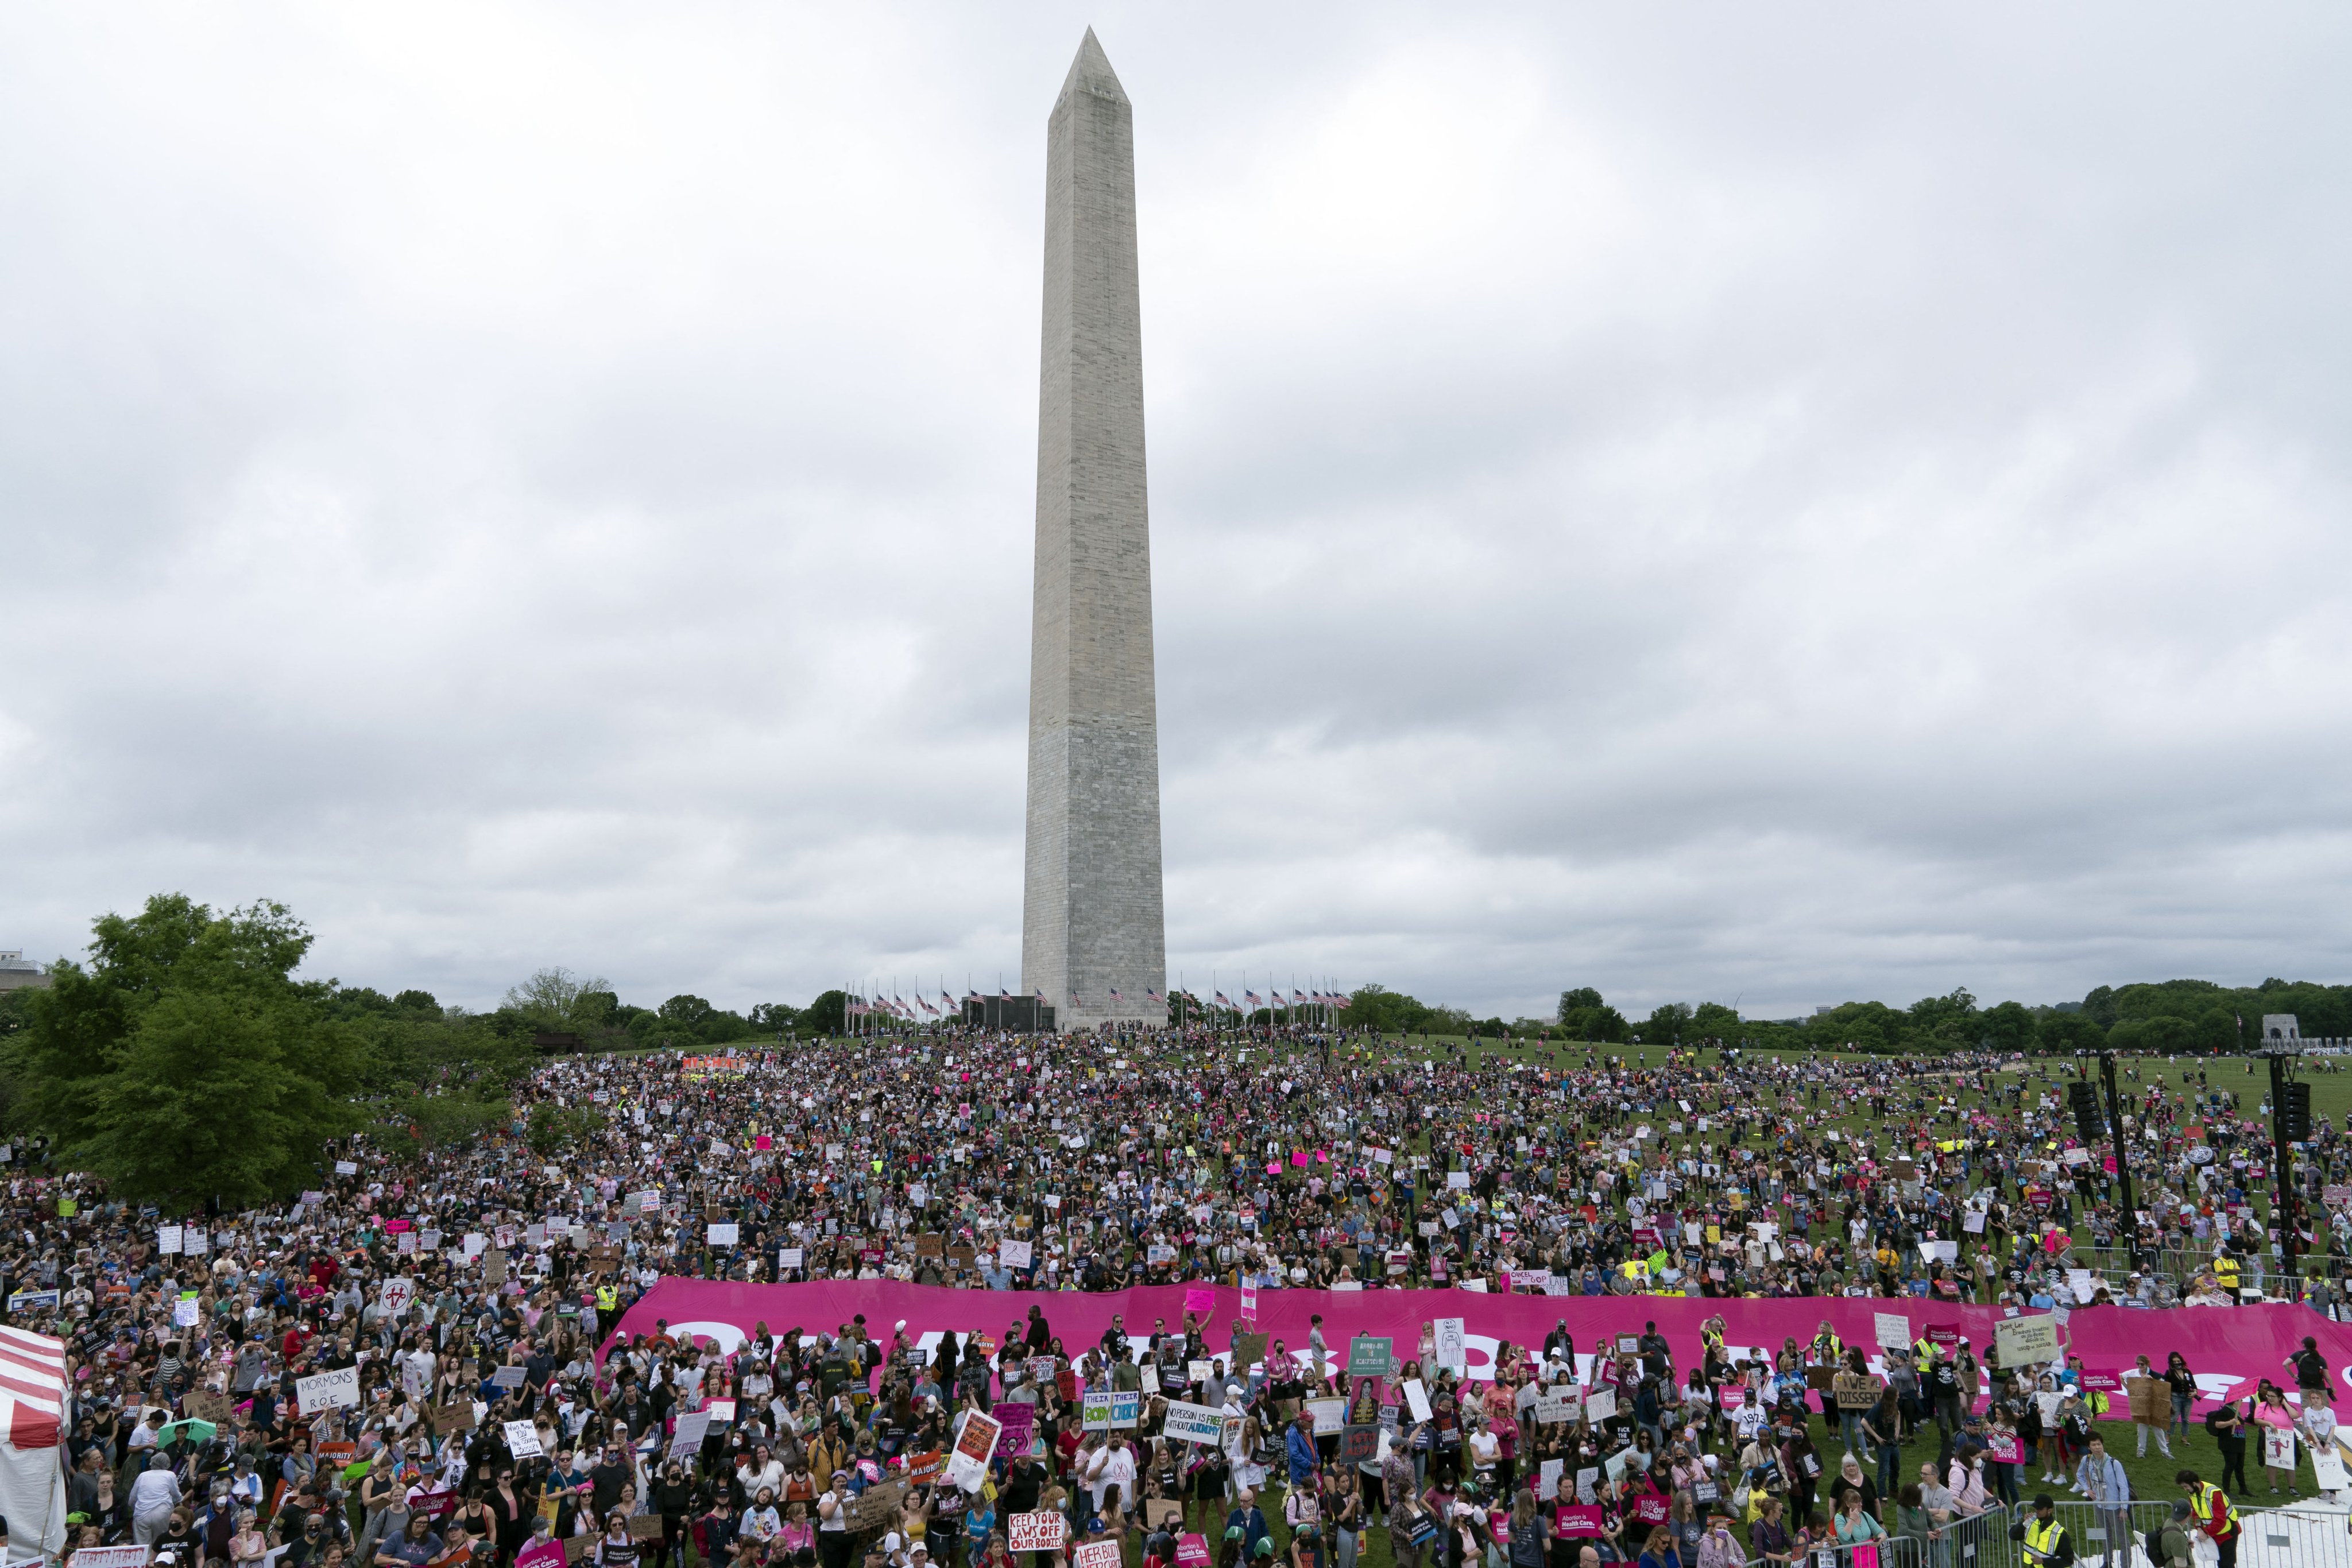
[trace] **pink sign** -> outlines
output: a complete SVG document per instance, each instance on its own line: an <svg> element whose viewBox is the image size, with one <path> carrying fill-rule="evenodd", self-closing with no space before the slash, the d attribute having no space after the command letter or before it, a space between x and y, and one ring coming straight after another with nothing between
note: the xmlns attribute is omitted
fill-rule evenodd
<svg viewBox="0 0 2352 1568"><path fill-rule="evenodd" d="M1603 1510L1596 1505L1571 1505L1559 1507L1557 1511L1556 1527L1558 1533L1563 1537L1599 1536L1603 1531Z"/></svg>
<svg viewBox="0 0 2352 1568"><path fill-rule="evenodd" d="M1204 1535L1189 1533L1179 1536L1176 1549L1175 1563L1178 1568L1207 1568L1213 1560Z"/></svg>
<svg viewBox="0 0 2352 1568"><path fill-rule="evenodd" d="M1491 1381L1501 1342L1539 1345L1560 1319L1580 1345L1612 1338L1654 1318L1678 1364L1696 1364L1702 1357L1701 1330L1710 1316L1723 1317L1727 1343L1737 1351L1811 1340L1823 1318L1847 1343L1875 1344L1874 1304L1870 1298L1685 1298L1534 1297L1442 1290L1337 1292L1276 1288L1245 1294L1230 1286L1173 1285L1107 1292L971 1291L877 1280L765 1285L664 1278L632 1305L616 1326L618 1335L651 1334L664 1319L673 1335L716 1341L724 1354L740 1349L762 1320L772 1326L908 1320L910 1333L996 1332L1036 1304L1066 1343L1093 1343L1120 1312L1129 1324L1213 1307L1219 1313L1254 1305L1256 1330L1297 1344L1307 1343L1312 1314L1322 1314L1328 1343L1369 1334L1416 1345L1424 1322L1464 1318L1467 1379ZM2352 1364L2352 1324L2333 1323L2302 1306L2275 1304L2142 1311L2109 1306L2076 1310L2066 1325L2070 1349L2088 1365L2126 1366L2152 1343L2182 1352L2212 1392L2200 1391L2200 1406L2209 1409L2230 1390L2223 1378L2249 1385L2276 1370L2309 1333L2332 1366ZM1940 1309L1972 1346L1990 1345L1999 1309L1960 1304ZM2126 1402L2115 1400L2107 1418L2128 1420Z"/></svg>
<svg viewBox="0 0 2352 1568"><path fill-rule="evenodd" d="M2080 1375L2080 1386L2084 1391L2119 1392L2123 1386L2121 1372L2109 1368L2086 1368Z"/></svg>
<svg viewBox="0 0 2352 1568"><path fill-rule="evenodd" d="M1720 1390L1721 1409L1727 1414L1741 1409L1746 1402L1746 1389L1739 1387L1725 1387Z"/></svg>
<svg viewBox="0 0 2352 1568"><path fill-rule="evenodd" d="M1668 1500L1664 1498L1653 1494L1639 1496L1633 1500L1633 1516L1638 1521L1646 1525L1657 1525L1666 1522L1669 1511Z"/></svg>
<svg viewBox="0 0 2352 1568"><path fill-rule="evenodd" d="M2021 1441L2015 1434L1994 1431L1987 1434L1984 1439L1987 1460L1996 1463L2020 1463L2023 1460Z"/></svg>
<svg viewBox="0 0 2352 1568"><path fill-rule="evenodd" d="M515 1568L562 1568L566 1560L565 1550L560 1542L551 1540L526 1547L517 1556Z"/></svg>

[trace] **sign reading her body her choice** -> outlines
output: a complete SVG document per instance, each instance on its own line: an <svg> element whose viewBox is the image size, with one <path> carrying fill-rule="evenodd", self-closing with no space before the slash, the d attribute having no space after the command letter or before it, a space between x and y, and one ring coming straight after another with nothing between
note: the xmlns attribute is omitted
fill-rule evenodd
<svg viewBox="0 0 2352 1568"><path fill-rule="evenodd" d="M1071 1554L1072 1568L1120 1568L1122 1549L1118 1541L1107 1540L1078 1544Z"/></svg>

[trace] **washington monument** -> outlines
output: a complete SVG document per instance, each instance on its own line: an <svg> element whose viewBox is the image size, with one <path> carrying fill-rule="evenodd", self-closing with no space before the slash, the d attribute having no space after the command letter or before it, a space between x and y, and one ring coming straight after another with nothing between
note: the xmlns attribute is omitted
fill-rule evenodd
<svg viewBox="0 0 2352 1568"><path fill-rule="evenodd" d="M1055 1008L1061 1029L1160 1016L1165 964L1152 615L1144 439L1131 107L1091 29L1087 30L1049 118L1022 966L1024 987Z"/></svg>

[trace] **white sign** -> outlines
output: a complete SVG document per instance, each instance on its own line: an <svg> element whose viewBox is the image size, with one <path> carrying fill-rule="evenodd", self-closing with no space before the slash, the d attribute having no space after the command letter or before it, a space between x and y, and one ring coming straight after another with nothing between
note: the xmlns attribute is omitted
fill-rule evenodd
<svg viewBox="0 0 2352 1568"><path fill-rule="evenodd" d="M778 1270L782 1273L800 1270L803 1264L803 1248L794 1247L781 1249L779 1253Z"/></svg>
<svg viewBox="0 0 2352 1568"><path fill-rule="evenodd" d="M184 1248L184 1227L175 1225L159 1227L157 1233L157 1246L159 1253L167 1255L183 1253Z"/></svg>
<svg viewBox="0 0 2352 1568"><path fill-rule="evenodd" d="M1437 1365L1442 1369L1449 1369L1460 1375L1467 1375L1465 1329L1465 1320L1458 1317L1434 1319L1433 1330Z"/></svg>
<svg viewBox="0 0 2352 1568"><path fill-rule="evenodd" d="M1423 1385L1416 1379L1403 1381L1402 1388L1414 1420L1424 1422L1433 1419L1433 1410Z"/></svg>
<svg viewBox="0 0 2352 1568"><path fill-rule="evenodd" d="M707 1411L678 1416L668 1450L669 1457L676 1458L690 1457L698 1452L711 1423L711 1415Z"/></svg>
<svg viewBox="0 0 2352 1568"><path fill-rule="evenodd" d="M416 1300L416 1288L413 1277L395 1277L386 1281L382 1290L381 1303L385 1313L395 1317L404 1312Z"/></svg>
<svg viewBox="0 0 2352 1568"><path fill-rule="evenodd" d="M2059 1356L2058 1321L2049 1314L2000 1320L1995 1325L1996 1348L2003 1368L2013 1368L2053 1362Z"/></svg>
<svg viewBox="0 0 2352 1568"><path fill-rule="evenodd" d="M542 1457L543 1449L538 1438L536 1428L531 1422L520 1420L504 1422L504 1429L510 1455L517 1459Z"/></svg>
<svg viewBox="0 0 2352 1568"><path fill-rule="evenodd" d="M355 1176L359 1170L355 1162L346 1160L336 1162L334 1168L335 1174L339 1176Z"/></svg>
<svg viewBox="0 0 2352 1568"><path fill-rule="evenodd" d="M1212 1447L1221 1443L1224 1419L1219 1411L1209 1406L1172 1400L1166 1407L1164 1435L1174 1440Z"/></svg>
<svg viewBox="0 0 2352 1568"><path fill-rule="evenodd" d="M1034 1252L1032 1241L1006 1239L1000 1242L997 1250L1002 1266L1007 1270L1025 1269L1032 1266Z"/></svg>
<svg viewBox="0 0 2352 1568"><path fill-rule="evenodd" d="M297 1379L297 1396L300 1412L306 1416L321 1409L338 1407L356 1407L360 1403L357 1369L353 1367L334 1370Z"/></svg>
<svg viewBox="0 0 2352 1568"><path fill-rule="evenodd" d="M709 1244L716 1246L733 1246L738 1244L739 1224L735 1222L712 1222L708 1225L707 1240Z"/></svg>
<svg viewBox="0 0 2352 1568"><path fill-rule="evenodd" d="M190 1328L196 1326L200 1319L201 1303L195 1296L188 1295L175 1301L173 1308L173 1322L176 1327Z"/></svg>
<svg viewBox="0 0 2352 1568"><path fill-rule="evenodd" d="M1589 1394L1585 1401L1587 1420L1597 1424L1615 1416L1617 1404L1615 1393L1609 1389L1596 1389Z"/></svg>
<svg viewBox="0 0 2352 1568"><path fill-rule="evenodd" d="M1900 1313L1875 1312L1874 1316L1875 1340L1880 1348L1896 1352L1907 1352L1913 1343L1907 1315Z"/></svg>

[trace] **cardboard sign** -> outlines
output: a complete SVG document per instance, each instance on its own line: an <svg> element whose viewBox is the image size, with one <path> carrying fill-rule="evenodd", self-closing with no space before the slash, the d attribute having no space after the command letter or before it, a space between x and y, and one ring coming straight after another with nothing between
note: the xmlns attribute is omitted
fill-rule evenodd
<svg viewBox="0 0 2352 1568"><path fill-rule="evenodd" d="M1841 1410L1854 1410L1877 1403L1883 1386L1882 1380L1872 1375L1840 1372L1835 1375L1831 1392Z"/></svg>
<svg viewBox="0 0 2352 1568"><path fill-rule="evenodd" d="M216 1427L227 1425L233 1420L236 1402L231 1396L205 1391L194 1391L184 1396L183 1401L184 1410L188 1416L214 1423Z"/></svg>
<svg viewBox="0 0 2352 1568"><path fill-rule="evenodd" d="M887 1528L897 1521L908 1489L904 1481L893 1481L885 1484L868 1487L866 1490L849 1500L846 1511L847 1528L853 1531Z"/></svg>
<svg viewBox="0 0 2352 1568"><path fill-rule="evenodd" d="M664 1521L657 1513L631 1516L627 1523L627 1535L632 1542L660 1541L664 1532Z"/></svg>
<svg viewBox="0 0 2352 1568"><path fill-rule="evenodd" d="M356 1368L352 1367L335 1370L297 1379L297 1398L300 1411L307 1415L327 1408L355 1407L360 1404Z"/></svg>
<svg viewBox="0 0 2352 1568"><path fill-rule="evenodd" d="M1010 1515L1007 1520L1008 1545L1010 1551L1056 1552L1063 1546L1066 1533L1066 1520L1059 1513L1040 1511Z"/></svg>
<svg viewBox="0 0 2352 1568"><path fill-rule="evenodd" d="M1245 1369L1264 1361L1269 1343L1269 1336L1263 1333L1246 1333L1237 1336L1234 1343L1234 1361L1237 1369Z"/></svg>
<svg viewBox="0 0 2352 1568"><path fill-rule="evenodd" d="M436 1433L443 1435L475 1429L478 1418L473 1404L469 1399L434 1408L430 1419Z"/></svg>
<svg viewBox="0 0 2352 1568"><path fill-rule="evenodd" d="M2009 1369L2054 1361L2060 1354L2057 1321L2048 1313L1999 1320L1995 1326L1996 1347L2001 1365Z"/></svg>

